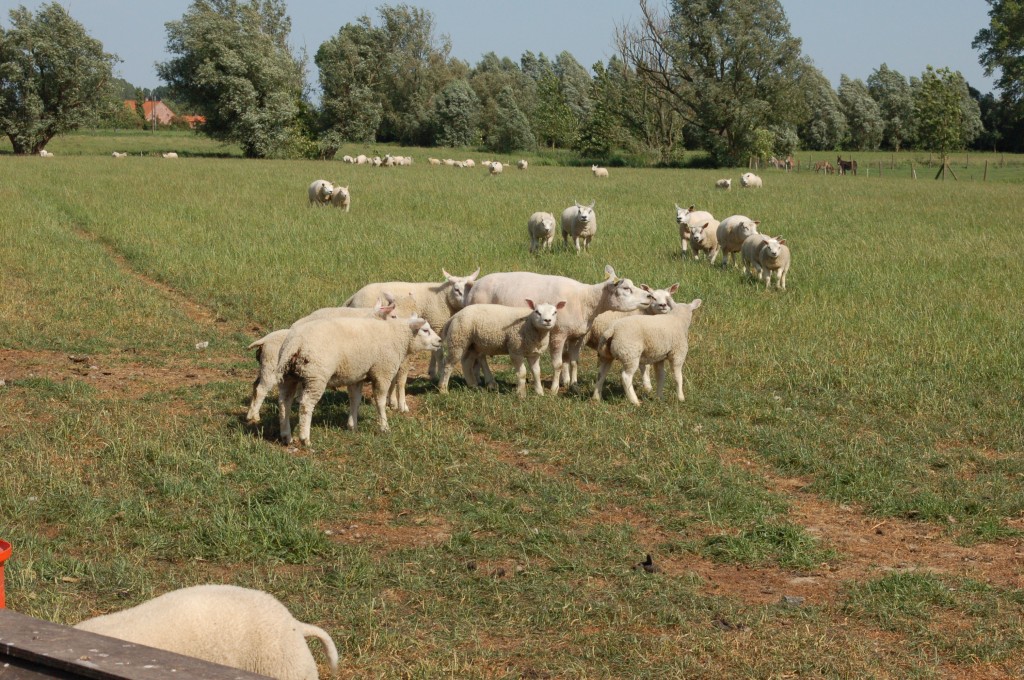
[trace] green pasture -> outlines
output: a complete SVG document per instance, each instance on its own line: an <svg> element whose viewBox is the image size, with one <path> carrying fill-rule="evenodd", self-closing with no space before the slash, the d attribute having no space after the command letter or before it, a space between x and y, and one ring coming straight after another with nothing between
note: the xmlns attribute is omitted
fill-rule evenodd
<svg viewBox="0 0 1024 680"><path fill-rule="evenodd" d="M847 178L763 169L764 190L716 192L714 181L743 171L612 168L608 180L595 180L587 168L543 165L490 178L484 170L428 166L426 156L486 158L485 152L415 149L411 168L352 167L337 161L245 161L230 149L181 132L173 142L69 137L51 143L52 159L0 156L0 370L0 512L0 536L16 546L6 574L9 608L64 623L127 606L170 589L202 582L228 582L270 590L299 617L328 629L342 652L342 677L930 677L1022 674L1024 595L1020 581L984 583L951 573L878 570L794 607L775 595L752 601L706 580L692 564L710 565L726 573L822 578L850 556L796 515L793 487L831 507L893 522L909 520L954 547L1019 544L1024 513L1024 280L1020 210L1024 202L1024 159L972 154L959 182L893 171ZM598 282L607 263L636 282L662 288L679 281L678 301L700 297L684 376L687 402L645 400L632 408L612 373L602 404L588 399L597 372L593 353L585 353L580 391L517 399L507 363L498 360L500 392L469 391L460 380L442 396L422 374L411 379L413 413L391 417L392 433L381 436L365 402L360 432L345 431L346 395L329 392L314 413L311 450L277 444L277 403L268 399L258 429L243 424L256 362L247 344L319 307L339 305L365 282L442 279L440 274L529 270ZM764 290L738 273L681 259L673 203L759 219L764 232L786 237L794 255L788 291ZM527 253L526 219L536 209L557 213L574 201L595 201L599 227L590 252ZM351 213L308 207L305 187L320 177L351 187ZM658 574L630 568L649 554L664 568ZM113 160L113 149L148 155ZM175 162L156 155L168 149L183 155Z"/></svg>

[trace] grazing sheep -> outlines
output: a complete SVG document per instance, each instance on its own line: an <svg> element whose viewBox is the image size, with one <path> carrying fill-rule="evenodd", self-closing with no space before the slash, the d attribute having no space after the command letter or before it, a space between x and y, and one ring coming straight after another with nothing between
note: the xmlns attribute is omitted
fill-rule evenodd
<svg viewBox="0 0 1024 680"><path fill-rule="evenodd" d="M517 395L524 396L526 392L526 363L532 373L535 393L544 394L540 374L540 355L548 346L550 334L556 324L558 311L567 305L565 299L553 305L546 303L536 304L530 299L524 299L529 309L493 304L479 304L467 306L452 316L441 332L445 348L445 363L439 383L439 391L446 394L451 373L456 362L461 362L464 378L471 387L477 387L476 370L478 359L498 355L509 355L517 374ZM496 383L485 361L480 361L487 386L496 389Z"/></svg>
<svg viewBox="0 0 1024 680"><path fill-rule="evenodd" d="M319 680L318 668L304 638L315 637L324 645L332 671L337 671L338 654L332 638L321 628L296 620L282 603L266 592L231 585L209 584L175 590L128 609L79 622L74 628L201 659L283 680Z"/></svg>
<svg viewBox="0 0 1024 680"><path fill-rule="evenodd" d="M367 156L362 153L355 158L355 164L360 165L368 164L369 160Z"/></svg>
<svg viewBox="0 0 1024 680"><path fill-rule="evenodd" d="M177 159L179 155L175 152L167 152L169 153L164 153L163 152L162 157L166 159Z"/></svg>
<svg viewBox="0 0 1024 680"><path fill-rule="evenodd" d="M600 167L596 165L592 165L591 169L594 177L601 178L601 177L605 178L609 177L609 174L607 168Z"/></svg>
<svg viewBox="0 0 1024 680"><path fill-rule="evenodd" d="M724 190L731 190L731 179L720 179L716 181L715 186L716 188Z"/></svg>
<svg viewBox="0 0 1024 680"><path fill-rule="evenodd" d="M717 229L717 241L722 254L722 265L723 269L731 263L734 267L740 259L736 256L741 250L743 241L753 234L758 233L758 226L760 222L741 215L733 215L722 220Z"/></svg>
<svg viewBox="0 0 1024 680"><path fill-rule="evenodd" d="M325 205L330 203L334 188L331 182L321 179L316 179L308 186L308 197L310 205Z"/></svg>
<svg viewBox="0 0 1024 680"><path fill-rule="evenodd" d="M503 163L495 161L489 164L489 173L492 175L497 175L503 173Z"/></svg>
<svg viewBox="0 0 1024 680"><path fill-rule="evenodd" d="M472 159L466 159L464 162L464 167L469 168L474 168L476 164L476 162Z"/></svg>
<svg viewBox="0 0 1024 680"><path fill-rule="evenodd" d="M683 209L675 203L676 213L676 220L679 227L679 232L681 244L681 257L685 257L687 252L691 234L694 226L706 223L714 220L712 214L706 211L694 211L694 205L690 205L687 209ZM693 256L696 258L696 251Z"/></svg>
<svg viewBox="0 0 1024 680"><path fill-rule="evenodd" d="M563 238L563 243L567 249L569 238L573 240L577 254L581 252L581 246L588 251L591 240L596 233L597 227L597 219L594 210L596 200L588 206L583 206L577 202L564 210L561 216L561 230Z"/></svg>
<svg viewBox="0 0 1024 680"><path fill-rule="evenodd" d="M428 158L428 163L432 166L437 166L441 165L441 160L436 158Z"/></svg>
<svg viewBox="0 0 1024 680"><path fill-rule="evenodd" d="M752 173L748 172L741 175L741 188L762 188L762 178Z"/></svg>
<svg viewBox="0 0 1024 680"><path fill-rule="evenodd" d="M568 387L577 382L579 354L591 325L599 313L610 310L630 311L647 307L654 300L649 293L634 285L632 281L617 277L613 268L609 264L605 268L606 277L603 282L591 285L566 277L524 272L506 272L486 275L472 285L466 305L486 303L518 307L526 297L535 300L567 300L568 306L559 317L559 322L551 334L549 346L553 368L552 393L557 393L564 368L565 376L564 384ZM568 346L568 362L562 356Z"/></svg>
<svg viewBox="0 0 1024 680"><path fill-rule="evenodd" d="M656 397L660 398L664 381L666 360L671 365L677 388L677 396L680 401L685 400L682 383L682 370L688 349L688 334L693 312L701 305L701 299L697 298L690 303L677 305L668 314L652 316L647 315L627 317L619 320L613 324L603 333L599 342L598 354L600 362L599 372L593 395L594 400L600 401L604 381L614 360L618 360L622 366L621 376L623 387L630 402L634 404L640 404L632 383L633 376L641 364L654 366L657 373Z"/></svg>
<svg viewBox="0 0 1024 680"><path fill-rule="evenodd" d="M527 170L529 165L527 160L524 159L520 159L517 163L517 168L520 170Z"/></svg>
<svg viewBox="0 0 1024 680"><path fill-rule="evenodd" d="M253 383L250 405L246 417L249 424L258 424L260 420L259 412L268 393L277 387L279 352L291 328L274 331L248 345L249 350L256 349L256 358L260 365L258 376ZM373 308L332 307L319 309L293 323L293 327L308 321L325 318L377 318L382 319L397 318L394 298L386 294L387 302L378 301ZM398 399L404 403L404 385L399 385Z"/></svg>
<svg viewBox="0 0 1024 680"><path fill-rule="evenodd" d="M755 233L745 239L741 246L741 260L743 272L760 279L761 275L761 270L760 266L757 262L757 252L763 243L770 238L767 234Z"/></svg>
<svg viewBox="0 0 1024 680"><path fill-rule="evenodd" d="M468 292L479 274L479 267L474 273L466 277L454 276L442 269L445 281L440 283L420 282L390 282L369 284L360 289L343 304L348 307L371 307L385 292L393 295L401 302L399 311L417 314L428 321L433 328L441 329L452 315L464 306ZM429 374L432 379L436 379L440 371L442 356L438 354L430 358Z"/></svg>
<svg viewBox="0 0 1024 680"><path fill-rule="evenodd" d="M702 225L691 228L690 244L692 245L694 259L699 259L700 254L704 253L709 264L713 264L715 259L719 252L719 246L717 236L717 230L720 223L716 220L712 220Z"/></svg>
<svg viewBox="0 0 1024 680"><path fill-rule="evenodd" d="M344 208L345 212L349 212L351 203L351 198L348 186L344 187L334 187L332 192L327 202L331 205L337 208Z"/></svg>
<svg viewBox="0 0 1024 680"><path fill-rule="evenodd" d="M555 218L551 213L545 212L535 212L530 217L528 221L528 232L531 240L530 247L530 252L533 253L540 249L551 249L555 231Z"/></svg>
<svg viewBox="0 0 1024 680"><path fill-rule="evenodd" d="M773 273L775 274L777 287L786 290L786 278L791 262L791 251L783 238L769 238L761 245L756 254L756 261L760 271L762 279L765 283L766 289L770 288Z"/></svg>
<svg viewBox="0 0 1024 680"><path fill-rule="evenodd" d="M380 156L375 156L370 160L370 164L374 167L379 167L383 164L383 160Z"/></svg>
<svg viewBox="0 0 1024 680"><path fill-rule="evenodd" d="M352 156L348 155L344 155L342 159L342 162L349 164L354 164L355 160Z"/></svg>
<svg viewBox="0 0 1024 680"><path fill-rule="evenodd" d="M125 158L129 155L128 154L127 152L118 152L114 151L112 154L113 159L114 158Z"/></svg>
<svg viewBox="0 0 1024 680"><path fill-rule="evenodd" d="M291 328L280 351L278 372L280 433L283 444L291 444L290 414L292 402L299 395L298 439L304 445L309 446L312 412L328 387L346 385L350 402L348 422L349 429L357 429L359 405L362 397L362 382L368 380L373 388L380 432L389 432L386 411L386 404L391 386L409 355L416 351L438 351L442 341L425 319L415 318L381 321L371 319L331 318L313 320Z"/></svg>

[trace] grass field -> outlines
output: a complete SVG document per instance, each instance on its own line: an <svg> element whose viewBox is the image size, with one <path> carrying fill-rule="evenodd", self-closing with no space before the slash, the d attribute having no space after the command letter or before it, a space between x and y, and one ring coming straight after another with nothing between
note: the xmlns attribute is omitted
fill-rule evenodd
<svg viewBox="0 0 1024 680"><path fill-rule="evenodd" d="M342 652L342 677L1019 677L1024 674L1024 295L1020 206L1024 204L1024 158L972 155L960 181L911 180L907 172L838 177L764 170L764 190L715 192L713 181L741 171L615 169L601 182L584 169L538 165L501 175L426 165L427 150L412 150L413 167L376 169L332 162L240 160L228 149L184 135L171 146L128 137L115 150L183 153L177 162L152 156L113 160L102 136L56 139L53 160L0 155L0 410L0 536L16 546L6 572L9 608L64 623L128 606L170 589L202 582L227 582L270 590L298 616L329 630ZM606 263L634 281L662 288L679 281L678 301L700 297L685 374L687 400L627 402L613 372L601 404L588 399L597 372L593 353L584 354L581 391L517 399L507 363L498 359L500 393L469 391L460 380L440 396L418 360L410 385L412 414L390 417L392 433L381 436L365 403L360 432L345 432L346 397L329 392L316 408L310 450L278 445L276 402L268 400L258 429L243 424L256 362L245 348L252 340L319 307L337 305L365 282L440 279L442 272L530 270L597 282ZM764 291L732 272L680 259L673 203L762 220L762 231L787 237L794 253L788 291ZM526 218L537 209L556 213L574 201L595 201L600 227L590 253L527 253ZM352 213L308 208L305 187L318 176L351 186ZM632 568L650 553L658 572Z"/></svg>

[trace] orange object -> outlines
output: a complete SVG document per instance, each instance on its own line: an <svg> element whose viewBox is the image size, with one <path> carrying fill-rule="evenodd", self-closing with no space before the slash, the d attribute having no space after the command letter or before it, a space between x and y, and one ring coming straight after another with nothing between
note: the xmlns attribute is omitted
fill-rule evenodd
<svg viewBox="0 0 1024 680"><path fill-rule="evenodd" d="M0 540L0 609L5 608L4 567L4 562L11 556L12 550L11 544L1 539Z"/></svg>

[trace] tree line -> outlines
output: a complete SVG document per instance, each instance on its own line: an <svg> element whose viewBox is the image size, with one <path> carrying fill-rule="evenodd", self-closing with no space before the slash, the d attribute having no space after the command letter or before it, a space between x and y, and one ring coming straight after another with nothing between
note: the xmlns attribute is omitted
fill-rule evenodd
<svg viewBox="0 0 1024 680"><path fill-rule="evenodd" d="M486 148L498 152L552 148L571 149L587 160L652 164L679 164L684 149L702 149L711 165L736 165L751 157L786 156L800 149L825 150L923 149L944 154L970 146L1021 150L1020 72L1007 42L1023 40L999 13L1020 16L1020 0L989 0L993 25L979 33L974 43L988 72L1000 70L1002 96L979 95L956 70L928 67L921 75L908 77L882 63L865 81L842 76L837 89L803 53L778 0L672 0L665 10L639 0L641 20L615 31L616 55L587 69L565 50L552 57L525 51L517 61L488 52L474 65L453 57L450 38L438 34L431 12L408 4L380 5L374 18L365 16L343 26L313 54L319 89L315 98L307 85L308 55L294 53L288 42L292 25L283 0L194 0L182 17L166 24L168 60L157 65L162 94L206 119L201 133L240 145L246 157L332 157L345 143L392 142L406 145ZM119 58L107 52L56 2L42 5L35 15L22 7L11 11L11 28L0 30L0 125L17 153L36 153L53 135L100 120L128 126L134 122L121 104L127 92L140 100L145 93L110 75Z"/></svg>

